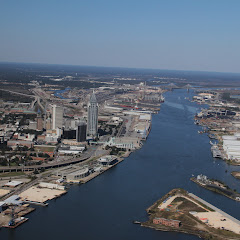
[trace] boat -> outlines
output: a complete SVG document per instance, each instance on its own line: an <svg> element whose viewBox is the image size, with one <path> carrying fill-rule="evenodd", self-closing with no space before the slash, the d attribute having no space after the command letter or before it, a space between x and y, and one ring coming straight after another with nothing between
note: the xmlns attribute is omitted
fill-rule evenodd
<svg viewBox="0 0 240 240"><path fill-rule="evenodd" d="M141 224L141 222L137 221L133 221L134 224Z"/></svg>
<svg viewBox="0 0 240 240"><path fill-rule="evenodd" d="M3 227L10 228L15 228L17 227L28 220L28 218L22 217L18 217L20 218L12 219L9 221L8 225L4 225Z"/></svg>

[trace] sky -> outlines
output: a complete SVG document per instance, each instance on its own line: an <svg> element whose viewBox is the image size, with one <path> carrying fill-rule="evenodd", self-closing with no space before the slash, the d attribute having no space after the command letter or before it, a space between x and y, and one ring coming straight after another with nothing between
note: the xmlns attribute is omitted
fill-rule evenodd
<svg viewBox="0 0 240 240"><path fill-rule="evenodd" d="M240 72L240 0L33 0L0 0L0 62L15 62L61 64L114 67L145 68L183 70L215 71L220 72Z"/></svg>

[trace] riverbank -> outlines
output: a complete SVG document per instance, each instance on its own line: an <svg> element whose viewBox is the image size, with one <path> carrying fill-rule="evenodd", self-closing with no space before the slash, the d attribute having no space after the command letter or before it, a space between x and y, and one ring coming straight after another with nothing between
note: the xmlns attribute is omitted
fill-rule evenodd
<svg viewBox="0 0 240 240"><path fill-rule="evenodd" d="M141 226L152 228L162 231L166 231L177 232L195 235L205 239L225 240L226 239L240 239L239 231L240 227L240 222L208 203L183 189L173 189L147 209L149 216L149 220L141 223Z"/></svg>

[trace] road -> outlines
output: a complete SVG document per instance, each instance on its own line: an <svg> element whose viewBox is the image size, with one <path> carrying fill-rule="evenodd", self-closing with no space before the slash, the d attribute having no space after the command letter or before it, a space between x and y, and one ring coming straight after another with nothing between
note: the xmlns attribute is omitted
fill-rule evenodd
<svg viewBox="0 0 240 240"><path fill-rule="evenodd" d="M4 167L0 167L0 172L18 171L33 171L36 169L45 169L57 167L60 167L72 164L81 162L90 158L95 153L96 149L91 149L93 150L90 150L80 158L73 158L66 161L44 163L40 165L22 166L18 166L10 167L8 166Z"/></svg>

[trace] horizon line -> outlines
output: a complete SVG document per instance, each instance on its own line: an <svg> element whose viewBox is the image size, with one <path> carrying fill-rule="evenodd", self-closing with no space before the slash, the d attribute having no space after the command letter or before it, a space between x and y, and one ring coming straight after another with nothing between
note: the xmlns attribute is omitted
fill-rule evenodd
<svg viewBox="0 0 240 240"><path fill-rule="evenodd" d="M240 72L222 72L216 71L198 70L192 70L174 69L168 69L152 68L134 67L128 67L110 66L105 66L87 65L68 64L54 63L48 63L30 62L22 62L4 61L0 61L0 64L8 63L11 64L26 64L45 65L50 65L69 66L84 67L103 68L111 68L128 69L147 70L151 70L168 71L193 72L213 73L229 74L233 74L240 75Z"/></svg>

